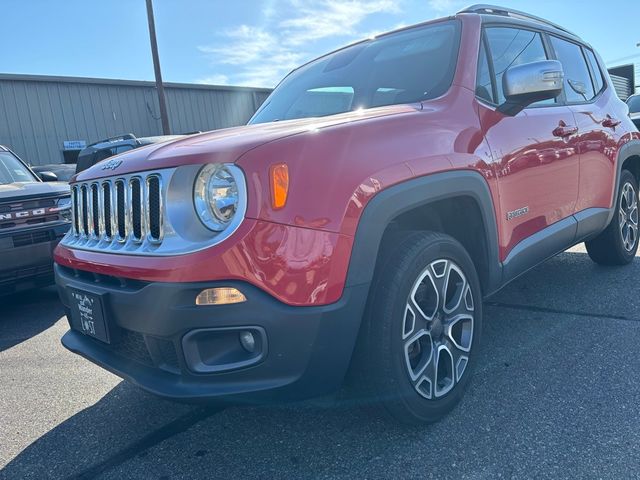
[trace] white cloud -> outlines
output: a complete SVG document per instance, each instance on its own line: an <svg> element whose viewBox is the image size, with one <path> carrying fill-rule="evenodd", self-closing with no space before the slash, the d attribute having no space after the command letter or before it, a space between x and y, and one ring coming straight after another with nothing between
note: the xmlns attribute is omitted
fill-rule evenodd
<svg viewBox="0 0 640 480"><path fill-rule="evenodd" d="M399 13L398 2L391 0L324 0L320 2L305 0L292 0L297 10L298 15L292 18L281 21L279 25L284 31L284 42L289 45L299 45L324 38L336 36L357 36L357 27L367 16L377 13Z"/></svg>
<svg viewBox="0 0 640 480"><path fill-rule="evenodd" d="M457 0L429 0L428 4L430 8L440 13L454 13L464 2Z"/></svg>
<svg viewBox="0 0 640 480"><path fill-rule="evenodd" d="M399 0L282 0L276 9L275 0L271 0L262 10L264 26L241 25L222 33L219 41L214 45L198 46L199 50L210 59L212 65L223 70L224 74L215 74L202 79L201 83L214 83L219 80L236 85L253 86L275 86L288 72L315 56L305 51L303 47L319 40L331 37L344 37L349 40L369 36L358 32L358 28L369 15L381 13L397 13L401 10L398 5ZM289 8L284 9L284 1ZM238 73L227 73L234 70ZM288 18L282 18L289 13Z"/></svg>
<svg viewBox="0 0 640 480"><path fill-rule="evenodd" d="M202 84L217 85L229 85L229 76L222 74L214 74L209 76L196 80L196 83Z"/></svg>

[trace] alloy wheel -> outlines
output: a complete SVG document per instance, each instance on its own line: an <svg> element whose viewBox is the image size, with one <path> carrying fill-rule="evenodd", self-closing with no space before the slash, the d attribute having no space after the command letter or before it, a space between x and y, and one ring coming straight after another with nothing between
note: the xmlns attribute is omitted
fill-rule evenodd
<svg viewBox="0 0 640 480"><path fill-rule="evenodd" d="M627 252L631 252L635 247L638 237L638 196L632 184L628 182L624 184L621 193L619 211L619 224L621 236L624 248Z"/></svg>
<svg viewBox="0 0 640 480"><path fill-rule="evenodd" d="M461 268L450 259L439 259L430 263L426 269L422 271L413 285L407 301L404 313L402 336L405 363L410 381L417 392L427 399L439 398L447 394L461 379L467 366L473 339L474 323L474 300L470 285Z"/></svg>

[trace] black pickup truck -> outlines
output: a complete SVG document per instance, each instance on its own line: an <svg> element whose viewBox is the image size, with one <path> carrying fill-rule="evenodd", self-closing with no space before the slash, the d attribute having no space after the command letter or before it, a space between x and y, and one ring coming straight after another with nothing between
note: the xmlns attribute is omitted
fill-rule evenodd
<svg viewBox="0 0 640 480"><path fill-rule="evenodd" d="M32 170L9 149L0 145L0 296L53 283L52 252L58 242L71 226L71 202L69 186L65 183L51 182L44 182L34 174ZM55 180L54 174L48 174L44 178Z"/></svg>

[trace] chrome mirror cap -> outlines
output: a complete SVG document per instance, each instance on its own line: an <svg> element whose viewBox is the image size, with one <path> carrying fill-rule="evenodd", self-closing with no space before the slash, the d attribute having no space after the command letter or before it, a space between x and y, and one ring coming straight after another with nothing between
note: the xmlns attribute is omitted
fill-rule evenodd
<svg viewBox="0 0 640 480"><path fill-rule="evenodd" d="M553 99L562 93L564 74L561 63L556 60L546 60L513 66L506 70L502 77L503 89L506 102L498 108L504 113L516 114L528 105L542 100Z"/></svg>

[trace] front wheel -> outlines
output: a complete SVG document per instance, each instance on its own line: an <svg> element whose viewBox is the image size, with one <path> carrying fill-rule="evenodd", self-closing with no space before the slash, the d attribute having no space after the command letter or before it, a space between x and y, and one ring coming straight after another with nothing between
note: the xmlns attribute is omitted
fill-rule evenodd
<svg viewBox="0 0 640 480"><path fill-rule="evenodd" d="M638 249L638 183L634 175L629 170L621 170L620 181L614 215L610 223L604 231L592 240L585 242L587 251L591 259L598 264L607 265L624 265L630 263L635 256Z"/></svg>
<svg viewBox="0 0 640 480"><path fill-rule="evenodd" d="M482 323L482 303L480 285L472 260L459 242L449 236L433 232L415 232L406 234L383 249L370 297L360 343L360 370L372 399L394 417L406 423L426 423L436 421L447 413L459 402L468 383L479 346Z"/></svg>

